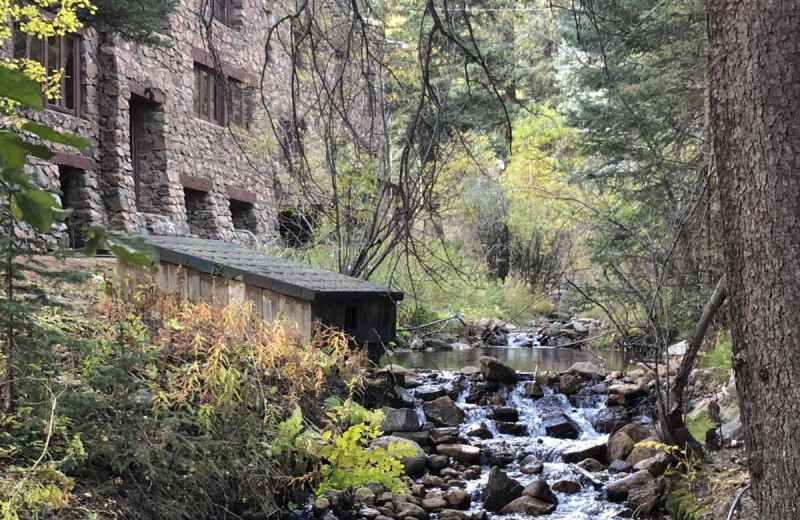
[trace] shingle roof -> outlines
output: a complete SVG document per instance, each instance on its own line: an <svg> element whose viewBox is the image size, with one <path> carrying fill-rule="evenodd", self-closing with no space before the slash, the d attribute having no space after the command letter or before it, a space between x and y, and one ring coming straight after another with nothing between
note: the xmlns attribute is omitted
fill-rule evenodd
<svg viewBox="0 0 800 520"><path fill-rule="evenodd" d="M160 260L164 262L183 266L216 276L223 276L241 281L247 284L308 301L327 300L346 297L374 298L381 297L402 300L404 294L388 287L276 257L246 247L217 240L177 237L149 236L147 241L160 250Z"/></svg>

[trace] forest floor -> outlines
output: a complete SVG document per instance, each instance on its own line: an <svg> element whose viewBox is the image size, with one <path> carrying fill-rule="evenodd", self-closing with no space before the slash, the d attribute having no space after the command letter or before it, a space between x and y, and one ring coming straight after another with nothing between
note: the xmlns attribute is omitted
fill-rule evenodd
<svg viewBox="0 0 800 520"><path fill-rule="evenodd" d="M749 481L749 475L745 466L746 460L746 454L743 446L736 448L727 448L717 451L709 452L706 466L700 473L694 489L698 502L705 506L706 512L700 518L704 520L726 520L732 504L737 494ZM741 500L733 518L737 520L756 520L760 518L757 514L754 503L748 491Z"/></svg>

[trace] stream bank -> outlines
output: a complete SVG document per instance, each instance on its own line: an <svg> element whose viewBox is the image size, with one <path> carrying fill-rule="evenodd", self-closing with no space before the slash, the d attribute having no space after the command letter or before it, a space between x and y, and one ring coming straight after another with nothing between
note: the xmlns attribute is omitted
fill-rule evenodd
<svg viewBox="0 0 800 520"><path fill-rule="evenodd" d="M653 398L656 375L640 366L630 372L610 371L588 361L577 362L564 371L519 372L495 358L482 356L477 366L466 366L457 371L434 372L389 365L371 375L390 389L382 409L385 415L383 444L400 437L414 443L416 455L403 460L409 479L410 494L393 494L375 485L346 492L329 493L313 503L313 515L324 520L436 520L480 520L493 516L516 517L546 515L555 520L620 519L655 511L658 501L658 477L667 465L667 455L645 442L656 440L652 420L641 413Z"/></svg>

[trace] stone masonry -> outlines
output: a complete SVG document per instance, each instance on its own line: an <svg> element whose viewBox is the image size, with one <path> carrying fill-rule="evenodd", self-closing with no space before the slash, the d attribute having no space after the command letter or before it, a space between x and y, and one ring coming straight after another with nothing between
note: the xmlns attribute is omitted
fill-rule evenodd
<svg viewBox="0 0 800 520"><path fill-rule="evenodd" d="M54 228L53 239L65 242L70 234L74 245L80 245L80 229L97 223L115 231L223 239L227 241L251 240L240 229L254 234L262 244L274 240L279 234L272 182L280 160L269 121L262 110L259 92L253 92L252 121L247 129L231 124L220 124L197 117L195 98L197 65L219 71L226 80L217 89L259 85L264 59L264 40L275 15L265 10L260 0L229 0L226 24L200 15L204 0L182 0L176 13L158 31L170 45L156 48L130 43L110 34L85 29L80 36L80 103L77 115L50 110L31 116L64 131L74 132L91 140L91 147L81 152L65 148L47 164L32 165L38 183L64 192L63 205L75 209L69 221ZM272 98L265 101L280 108L281 97L277 88L264 88ZM218 99L223 104L228 91ZM273 57L269 67L277 66ZM265 80L276 82L274 75Z"/></svg>

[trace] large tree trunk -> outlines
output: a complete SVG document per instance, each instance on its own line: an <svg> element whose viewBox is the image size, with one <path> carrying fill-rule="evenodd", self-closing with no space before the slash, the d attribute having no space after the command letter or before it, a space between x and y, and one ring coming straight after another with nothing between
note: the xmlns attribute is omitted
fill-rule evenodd
<svg viewBox="0 0 800 520"><path fill-rule="evenodd" d="M712 121L717 159L731 317L733 321L734 363L754 495L762 518L773 520L795 520L800 518L800 502L796 499L800 483L800 385L800 195L800 4L795 0L709 0L708 22L710 51Z"/></svg>

